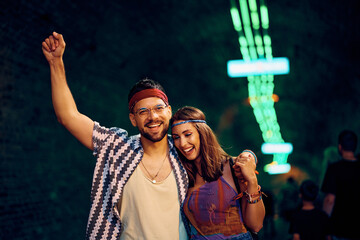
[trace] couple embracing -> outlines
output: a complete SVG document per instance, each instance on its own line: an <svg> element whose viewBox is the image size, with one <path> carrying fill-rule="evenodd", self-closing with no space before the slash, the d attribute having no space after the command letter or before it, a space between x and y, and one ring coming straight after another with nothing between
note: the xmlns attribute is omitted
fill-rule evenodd
<svg viewBox="0 0 360 240"><path fill-rule="evenodd" d="M106 128L78 111L70 90L67 84L63 59L65 43L62 35L55 32L42 42L43 53L50 66L52 97L54 109L59 122L86 147L93 151L96 161L91 192L91 206L86 233L86 239L232 239L252 239L252 232L258 232L262 227L265 212L261 190L255 173L257 158L251 150L245 150L236 157L231 157L222 149L213 132L206 122L204 112L194 107L181 107L172 117L172 110L163 87L155 81L147 79L137 82L130 91L128 96L129 118L133 126L138 128L140 134L130 137L125 129L117 128ZM171 127L171 137L167 134Z"/></svg>

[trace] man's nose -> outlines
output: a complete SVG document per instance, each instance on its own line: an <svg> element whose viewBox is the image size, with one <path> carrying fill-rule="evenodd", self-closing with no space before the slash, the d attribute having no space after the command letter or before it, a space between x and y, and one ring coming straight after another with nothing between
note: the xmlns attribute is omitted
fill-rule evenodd
<svg viewBox="0 0 360 240"><path fill-rule="evenodd" d="M160 115L157 113L156 112L154 109L149 109L149 113L147 114L150 116L147 116L151 119L156 118Z"/></svg>

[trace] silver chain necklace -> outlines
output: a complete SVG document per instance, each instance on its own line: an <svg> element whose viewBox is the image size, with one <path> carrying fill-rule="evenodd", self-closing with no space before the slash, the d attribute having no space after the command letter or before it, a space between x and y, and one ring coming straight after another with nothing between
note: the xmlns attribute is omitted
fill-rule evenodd
<svg viewBox="0 0 360 240"><path fill-rule="evenodd" d="M155 179L158 175L163 166L166 159L169 154L169 152L165 155L165 159L164 157L162 164L154 177L152 177L152 176L147 169L144 164L142 160L141 162L142 166L143 166L147 173L150 177L151 178L150 181L154 184L158 182Z"/></svg>

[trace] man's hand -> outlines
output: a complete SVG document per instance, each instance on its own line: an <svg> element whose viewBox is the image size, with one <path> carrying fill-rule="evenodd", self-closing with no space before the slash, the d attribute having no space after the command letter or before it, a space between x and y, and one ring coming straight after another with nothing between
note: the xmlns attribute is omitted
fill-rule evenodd
<svg viewBox="0 0 360 240"><path fill-rule="evenodd" d="M42 42L42 50L45 57L49 63L50 63L57 59L61 59L63 55L65 49L65 45L66 45L62 35L55 32L54 31L52 35L51 35Z"/></svg>

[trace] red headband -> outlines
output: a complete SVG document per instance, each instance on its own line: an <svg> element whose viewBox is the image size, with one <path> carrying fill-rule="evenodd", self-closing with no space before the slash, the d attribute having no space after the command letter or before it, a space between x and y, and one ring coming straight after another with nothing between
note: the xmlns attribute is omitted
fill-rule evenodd
<svg viewBox="0 0 360 240"><path fill-rule="evenodd" d="M129 102L129 111L131 112L136 103L141 100L145 98L152 97L157 97L161 99L168 105L168 99L165 93L158 89L147 89L140 91L133 95Z"/></svg>

